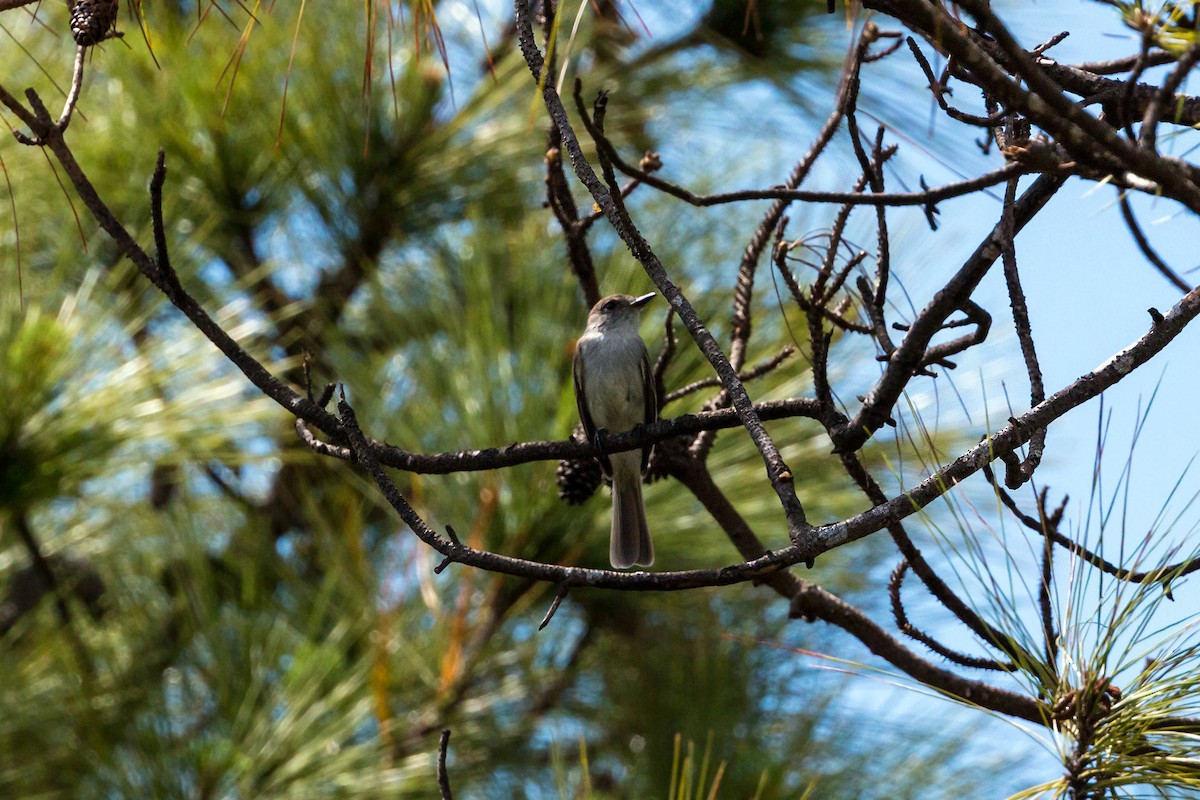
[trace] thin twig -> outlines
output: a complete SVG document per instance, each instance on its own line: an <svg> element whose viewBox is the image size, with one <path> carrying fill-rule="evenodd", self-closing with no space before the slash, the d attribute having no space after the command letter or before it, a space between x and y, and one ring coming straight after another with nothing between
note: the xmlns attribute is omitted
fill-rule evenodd
<svg viewBox="0 0 1200 800"><path fill-rule="evenodd" d="M1036 46L1030 51L1031 55L1040 55L1059 44L1070 35L1069 31L1063 31L1053 36L1045 42Z"/></svg>
<svg viewBox="0 0 1200 800"><path fill-rule="evenodd" d="M1139 249L1152 266L1162 274L1168 281L1184 292L1191 290L1191 286L1159 256L1149 241L1137 220L1126 192L1118 190L1118 202L1124 220Z"/></svg>
<svg viewBox="0 0 1200 800"><path fill-rule="evenodd" d="M961 666L972 668L1006 672L1016 671L1017 667L1014 663L976 657L960 653L942 644L911 624L904 609L901 597L901 590L903 579L909 568L908 560L902 559L893 572L889 581L889 594L894 618L898 629L906 635L923 644L934 652Z"/></svg>
<svg viewBox="0 0 1200 800"><path fill-rule="evenodd" d="M674 309L669 307L664 322L664 336L662 348L655 362L653 369L655 388L655 395L658 400L658 411L661 415L662 408L671 400L665 389L665 373L676 352L676 340L674 330Z"/></svg>
<svg viewBox="0 0 1200 800"><path fill-rule="evenodd" d="M71 85L62 111L56 124L57 129L61 132L66 130L69 124L81 93L84 76L85 57L88 47L77 45Z"/></svg>
<svg viewBox="0 0 1200 800"><path fill-rule="evenodd" d="M1037 519L1023 512L1013 497L998 484L990 468L985 467L983 471L1006 508L1023 524L1032 531L1051 538L1054 542L1089 564L1118 579L1132 583L1160 583L1167 587L1174 580L1200 570L1200 557L1194 558L1144 571L1137 571L1116 565L1060 532L1054 519Z"/></svg>
<svg viewBox="0 0 1200 800"><path fill-rule="evenodd" d="M536 630L540 631L546 628L554 616L563 600L565 599L569 591L569 586L565 583L560 585L558 590L550 606Z"/></svg>
<svg viewBox="0 0 1200 800"><path fill-rule="evenodd" d="M563 171L561 153L561 137L556 126L550 125L548 132L548 146L545 159L546 171L547 202L562 229L567 246L568 260L583 292L585 306L591 308L600 298L595 268L586 240L585 229L579 222L576 204Z"/></svg>
<svg viewBox="0 0 1200 800"><path fill-rule="evenodd" d="M88 48L80 44L76 50L72 79L61 114L57 120L51 123L47 116L43 116L44 108L32 89L28 89L26 94L37 114L38 121L34 124L23 118L34 133L32 137L18 131L14 131L14 137L23 144L31 146L46 146L52 137L61 137L69 124L81 93L84 75L85 58ZM6 98L3 102L16 112L12 104Z"/></svg>
<svg viewBox="0 0 1200 800"><path fill-rule="evenodd" d="M929 362L931 353L943 358L951 353L947 343L930 348L928 343L943 327L950 314L966 305L970 295L1000 254L1006 223L1001 220L956 273L930 301L909 327L907 334L889 357L884 374L866 396L865 402L853 419L845 428L832 434L838 450L856 450L886 422L892 408L908 384L914 372ZM1043 174L1029 187L1014 205L1012 228L1014 236L1039 211L1065 181L1063 175Z"/></svg>
<svg viewBox="0 0 1200 800"><path fill-rule="evenodd" d="M782 242L775 250L774 262L796 304L805 314L812 313L819 313L840 329L862 334L872 334L872 328L846 319L826 305L814 305L804 293L786 261L789 245ZM856 264L861 262L861 258L852 259Z"/></svg>
<svg viewBox="0 0 1200 800"><path fill-rule="evenodd" d="M735 292L734 333L730 359L734 369L740 369L749 335L749 306L753 281L759 259L773 232L779 224L787 207L794 198L777 198L760 221L744 251L738 267L738 284ZM844 68L833 110L807 153L795 166L789 176L784 188L792 191L803 183L815 163L831 141L847 111L852 106L859 87L858 78L865 57L872 43L878 38L879 31L875 23L868 23L864 28L851 60ZM715 434L706 432L696 437L688 450L692 458L704 460L715 443ZM728 403L728 394L723 391L705 405L706 410L718 408ZM599 146L610 151L610 156L615 163L615 149L611 144L598 142Z"/></svg>
<svg viewBox="0 0 1200 800"><path fill-rule="evenodd" d="M942 201L973 194L981 189L1001 184L1016 175L1028 174L1029 168L1014 162L1008 163L994 172L918 192L906 192L871 194L801 190L788 187L799 185L799 181L775 188L742 190L704 195L699 195L637 167L622 159L609 139L602 136L595 140L616 169L648 186L697 207L706 207L755 200L797 201L810 203L882 206L930 206ZM802 165L801 182L835 133L844 115L844 97L840 97L838 105L819 133L810 151L798 165L794 176Z"/></svg>
<svg viewBox="0 0 1200 800"><path fill-rule="evenodd" d="M1098 62L1089 62L1073 65L1075 69L1098 75L1106 75L1122 73L1134 69L1139 61L1144 61L1145 68L1154 67L1174 62L1177 57L1165 50L1156 50L1143 57L1141 53L1134 56Z"/></svg>
<svg viewBox="0 0 1200 800"><path fill-rule="evenodd" d="M318 439L309 428L307 422L301 418L297 418L295 422L295 429L302 442L313 450L316 454L327 456L341 460L352 461L353 457L352 451L347 447L335 445Z"/></svg>
<svg viewBox="0 0 1200 800"><path fill-rule="evenodd" d="M786 345L776 354L751 368L740 372L739 377L744 382L749 382L765 375L772 371L788 358L795 353L795 347L791 345ZM720 381L713 377L709 377L690 383L665 395L661 402L662 406L683 398L701 389L720 385Z"/></svg>
<svg viewBox="0 0 1200 800"><path fill-rule="evenodd" d="M442 800L453 800L453 796L446 764L448 751L448 746L451 733L450 728L441 730L437 763L437 779Z"/></svg>
<svg viewBox="0 0 1200 800"><path fill-rule="evenodd" d="M1044 382L1037 354L1027 305L1018 270L1015 252L1013 209L1015 203L1017 183L1016 178L1007 185L1003 207L1002 264L1015 328L1030 384L1030 406L1035 406L1045 399ZM1046 439L1046 428L1040 428L1032 433L1027 456L1020 461L1012 453L1006 462L1006 485L1011 489L1016 489L1030 479L1042 460Z"/></svg>
<svg viewBox="0 0 1200 800"><path fill-rule="evenodd" d="M1154 43L1153 27L1147 26L1143 31L1140 41L1139 52L1130 74L1125 83L1125 87L1120 100L1120 114L1123 121L1126 134L1131 141L1136 139L1132 126L1134 96L1138 81L1146 68L1150 50Z"/></svg>
<svg viewBox="0 0 1200 800"><path fill-rule="evenodd" d="M985 117L982 117L964 112L949 105L945 98L948 89L936 78L928 61L914 39L906 36L906 41L915 59L925 75L934 98L941 110L948 116L956 121L979 127L992 128L1001 124L1011 113L1006 109L1002 109Z"/></svg>

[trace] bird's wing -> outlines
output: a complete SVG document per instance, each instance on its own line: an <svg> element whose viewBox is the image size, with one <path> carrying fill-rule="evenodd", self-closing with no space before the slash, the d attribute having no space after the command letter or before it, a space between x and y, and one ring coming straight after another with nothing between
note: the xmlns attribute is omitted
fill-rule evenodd
<svg viewBox="0 0 1200 800"><path fill-rule="evenodd" d="M574 392L578 411L588 442L594 444L596 440L596 427L584 399L585 368L580 354L582 347L577 347L573 360L573 372ZM606 475L611 475L611 465L607 456L602 454L596 457Z"/></svg>
<svg viewBox="0 0 1200 800"><path fill-rule="evenodd" d="M643 387L644 413L644 424L650 424L656 421L658 416L658 404L653 373L648 354L643 345L641 357L640 368ZM653 446L648 444L642 449L642 471L646 471Z"/></svg>

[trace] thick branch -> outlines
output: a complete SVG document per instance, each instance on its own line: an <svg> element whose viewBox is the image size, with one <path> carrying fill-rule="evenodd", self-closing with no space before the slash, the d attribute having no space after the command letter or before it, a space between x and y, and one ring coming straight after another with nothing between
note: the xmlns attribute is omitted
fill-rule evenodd
<svg viewBox="0 0 1200 800"><path fill-rule="evenodd" d="M585 458L637 449L681 435L697 433L704 430L737 428L742 424L733 408L712 411L661 419L633 430L604 437L603 450L592 443L573 440L523 442L503 447L433 454L415 454L389 444L373 440L367 441L373 457L385 466L416 473L437 474L496 469L537 461ZM808 397L756 403L755 410L763 420L805 417L819 420L826 425L837 424L837 415L823 414L816 401ZM303 432L301 437L322 454L344 459L351 458L349 448L338 448L312 438L311 433Z"/></svg>
<svg viewBox="0 0 1200 800"><path fill-rule="evenodd" d="M1122 216L1135 242L1143 254L1153 267L1157 270L1171 283L1182 291L1187 291L1191 288L1159 255L1152 246L1138 222L1126 193L1119 192L1118 201Z"/></svg>
<svg viewBox="0 0 1200 800"><path fill-rule="evenodd" d="M510 575L555 583L567 588L587 586L597 588L649 591L671 591L708 586L728 585L763 578L798 562L794 546L784 551L767 553L753 561L719 569L648 573L592 569L545 564L478 550L463 544L455 538L443 537L430 528L406 500L373 455L350 407L343 398L338 405L342 423L350 446L358 462L374 481L386 500L418 538L446 557L442 566L458 563ZM785 553L794 558L789 563Z"/></svg>

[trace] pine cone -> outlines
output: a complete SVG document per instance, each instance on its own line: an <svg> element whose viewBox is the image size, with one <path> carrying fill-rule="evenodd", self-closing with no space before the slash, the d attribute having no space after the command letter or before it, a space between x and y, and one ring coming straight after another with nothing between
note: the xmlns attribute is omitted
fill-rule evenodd
<svg viewBox="0 0 1200 800"><path fill-rule="evenodd" d="M73 37L79 46L92 46L108 38L109 32L115 28L119 7L118 0L76 0L71 10L69 24Z"/></svg>
<svg viewBox="0 0 1200 800"><path fill-rule="evenodd" d="M649 484L670 476L673 465L688 458L687 451L690 439L686 436L676 436L655 444L644 477L644 482Z"/></svg>
<svg viewBox="0 0 1200 800"><path fill-rule="evenodd" d="M599 487L601 482L601 471L599 463L593 458L561 460L556 471L560 498L573 505L581 504L591 497Z"/></svg>

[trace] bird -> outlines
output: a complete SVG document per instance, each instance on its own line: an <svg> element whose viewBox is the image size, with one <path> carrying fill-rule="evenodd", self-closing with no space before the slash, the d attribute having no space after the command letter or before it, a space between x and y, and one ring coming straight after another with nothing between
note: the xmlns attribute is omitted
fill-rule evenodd
<svg viewBox="0 0 1200 800"><path fill-rule="evenodd" d="M654 381L646 348L638 330L641 310L656 294L651 293L638 296L616 294L601 298L590 310L585 329L577 344L573 362L574 389L579 415L588 439L600 447L602 434L624 432L657 419L658 407ZM597 456L604 474L611 479L613 504L610 543L610 561L613 567L650 566L655 558L646 518L642 492L642 476L651 454L651 445L638 450Z"/></svg>

